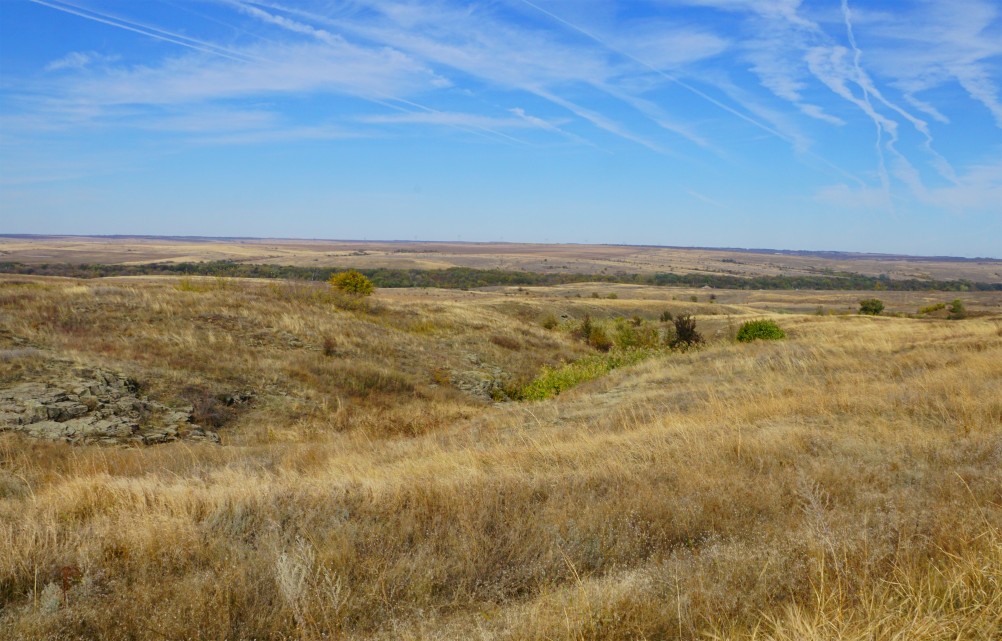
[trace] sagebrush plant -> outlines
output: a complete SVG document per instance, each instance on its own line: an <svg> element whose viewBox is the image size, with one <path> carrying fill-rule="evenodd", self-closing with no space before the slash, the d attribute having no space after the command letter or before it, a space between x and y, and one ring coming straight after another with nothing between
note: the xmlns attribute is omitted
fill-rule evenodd
<svg viewBox="0 0 1002 641"><path fill-rule="evenodd" d="M745 321L739 328L736 335L736 340L740 342L750 342L756 340L778 340L786 337L786 333L775 321L764 319Z"/></svg>

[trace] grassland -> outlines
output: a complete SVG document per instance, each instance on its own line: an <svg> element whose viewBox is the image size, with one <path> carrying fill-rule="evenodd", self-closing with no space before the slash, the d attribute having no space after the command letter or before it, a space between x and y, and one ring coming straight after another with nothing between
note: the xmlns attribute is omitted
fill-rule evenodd
<svg viewBox="0 0 1002 641"><path fill-rule="evenodd" d="M246 280L151 278L72 279L5 277L0 282L0 387L76 364L99 365L136 377L146 394L166 403L183 403L185 390L252 392L255 400L217 426L223 445L176 443L146 448L77 447L0 433L0 638L19 639L893 639L996 639L1002 637L1002 303L998 292L963 295L969 318L862 317L848 312L872 292L715 292L607 285L481 291L380 290L366 303L338 298L321 286ZM490 392L527 384L547 367L594 358L595 352L570 331L585 314L611 328L617 315L655 326L663 311L694 314L708 344L698 351L664 351L537 402L491 402ZM731 339L741 321L754 318L776 319L789 336L780 342L737 344ZM895 291L884 296L888 313L907 314L953 296Z"/></svg>
<svg viewBox="0 0 1002 641"><path fill-rule="evenodd" d="M1002 261L989 259L971 260L854 254L808 254L720 249L614 245L427 242L336 241L271 239L189 239L145 237L0 237L0 260L30 264L57 263L92 263L137 264L153 262L188 262L226 260L246 263L325 268L443 269L453 267L537 272L547 274L686 273L741 276L815 276L847 272L873 277L884 275L895 280L964 280L987 283L1002 283Z"/></svg>

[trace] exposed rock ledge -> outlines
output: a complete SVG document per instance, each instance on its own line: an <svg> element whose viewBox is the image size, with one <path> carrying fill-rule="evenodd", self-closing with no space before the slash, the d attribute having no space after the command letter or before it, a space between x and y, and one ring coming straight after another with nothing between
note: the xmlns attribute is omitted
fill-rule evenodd
<svg viewBox="0 0 1002 641"><path fill-rule="evenodd" d="M64 377L54 381L22 383L10 388L0 390L0 431L16 431L37 438L75 443L122 444L151 444L168 442L181 439L219 443L218 435L191 422L192 406L176 409L140 396L137 383L123 374L97 369L81 368L74 370Z"/></svg>

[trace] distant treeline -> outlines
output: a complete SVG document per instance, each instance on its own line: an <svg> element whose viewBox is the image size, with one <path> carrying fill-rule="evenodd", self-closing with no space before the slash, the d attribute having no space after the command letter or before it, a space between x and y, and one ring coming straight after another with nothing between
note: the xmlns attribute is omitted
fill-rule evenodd
<svg viewBox="0 0 1002 641"><path fill-rule="evenodd" d="M437 270L376 268L358 270L369 278L377 287L392 288L425 287L464 289L494 286L540 286L590 282L599 282L662 286L697 287L707 286L720 289L773 290L879 290L902 291L1002 291L1002 283L983 283L964 280L925 280L911 279L897 280L884 276L877 277L845 272L824 275L774 276L742 277L733 275L696 273L612 274L548 273L454 267ZM178 275L281 279L325 281L334 273L345 269L212 261L191 263L107 264L43 264L33 265L11 262L0 262L0 273L90 278L113 276Z"/></svg>

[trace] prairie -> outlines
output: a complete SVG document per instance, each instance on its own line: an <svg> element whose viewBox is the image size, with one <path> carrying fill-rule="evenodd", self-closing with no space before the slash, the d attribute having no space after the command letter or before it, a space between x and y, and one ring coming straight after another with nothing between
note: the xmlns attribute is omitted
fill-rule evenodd
<svg viewBox="0 0 1002 641"><path fill-rule="evenodd" d="M553 273L615 274L621 272L648 274L657 272L696 273L747 276L812 276L849 272L875 277L885 275L892 279L945 280L965 279L976 282L1002 283L1002 261L995 259L963 259L863 254L841 254L728 249L611 245L391 241L121 237L32 237L0 236L0 260L31 264L54 263L94 263L137 264L153 262L189 262L221 260L307 267L433 269L460 267Z"/></svg>
<svg viewBox="0 0 1002 641"><path fill-rule="evenodd" d="M0 279L0 388L83 364L127 373L149 397L174 405L190 402L191 389L209 398L244 390L254 399L217 417L220 445L180 441L147 447L84 446L30 439L12 430L0 433L0 637L12 639L917 639L998 639L1002 634L1002 322L999 292L964 293L967 319L915 314L922 307L954 295L880 291L888 310L877 318L851 313L871 292L737 292L649 288L605 284L481 291L381 290L365 301L340 298L323 285L231 279L115 278L88 280L5 276ZM665 313L692 313L707 342L700 350L663 350L543 401L504 400L542 370L596 353L573 333L584 315L612 330L625 319L658 328ZM786 340L740 344L732 340L741 321L772 318L787 332Z"/></svg>

